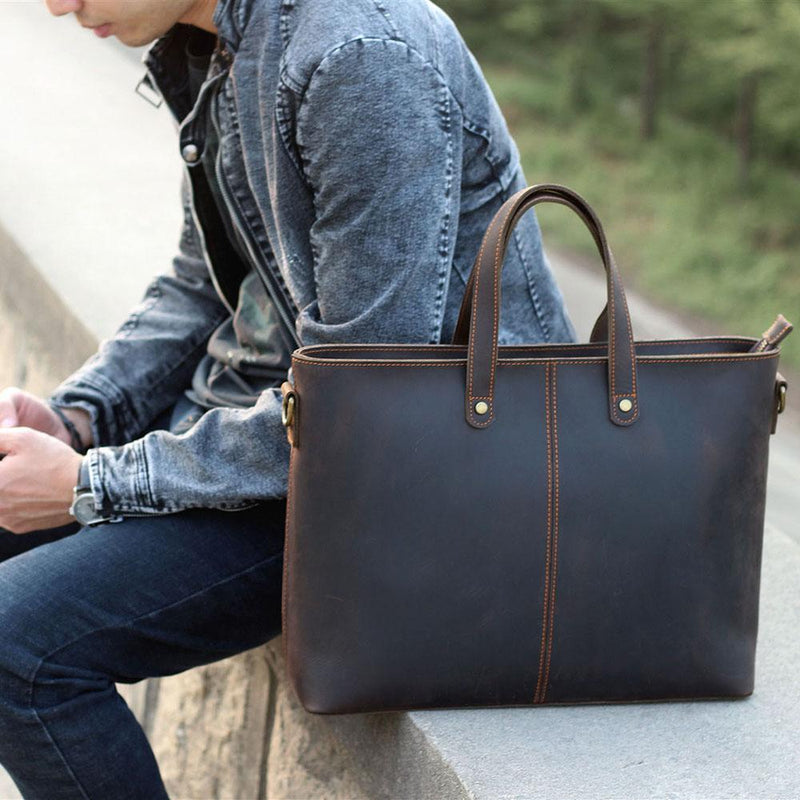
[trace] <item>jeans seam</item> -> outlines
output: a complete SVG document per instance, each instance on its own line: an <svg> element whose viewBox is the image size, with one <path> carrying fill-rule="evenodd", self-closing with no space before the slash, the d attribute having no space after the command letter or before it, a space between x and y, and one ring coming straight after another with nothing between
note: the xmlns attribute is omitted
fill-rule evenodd
<svg viewBox="0 0 800 800"><path fill-rule="evenodd" d="M267 558L263 559L248 567L219 580L168 604L141 614L129 620L123 624L113 624L102 626L86 632L63 644L41 657L32 677L31 683L34 682L42 665L58 652L71 646L86 637L103 631L128 627L148 617L154 616L183 603L254 570L270 561L283 556L283 550Z"/></svg>
<svg viewBox="0 0 800 800"><path fill-rule="evenodd" d="M36 709L33 702L33 695L35 683L42 666L57 653L73 645L82 639L103 631L130 627L141 620L155 616L218 587L283 556L283 550L257 562L244 569L238 571L168 604L141 614L121 624L102 626L86 632L52 650L40 658L29 681L27 694L28 705L45 734L52 744L84 798L90 800L88 796L63 753Z"/></svg>
<svg viewBox="0 0 800 800"><path fill-rule="evenodd" d="M31 696L30 701L30 707L36 719L61 760L82 796L86 800L91 799L78 778L75 774L58 744L54 739L49 730L37 711L33 706L32 701L33 684L31 682L29 692Z"/></svg>

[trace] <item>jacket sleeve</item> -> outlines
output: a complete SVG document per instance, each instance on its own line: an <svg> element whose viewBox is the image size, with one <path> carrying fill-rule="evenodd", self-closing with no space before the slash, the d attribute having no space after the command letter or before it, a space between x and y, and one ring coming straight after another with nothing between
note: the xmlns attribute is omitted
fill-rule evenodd
<svg viewBox="0 0 800 800"><path fill-rule="evenodd" d="M318 296L300 311L298 331L303 344L382 341L439 343L458 224L461 176L461 111L437 69L410 46L400 40L356 39L331 52L314 70L297 111L297 144L304 173L313 194L316 215L310 234Z"/></svg>
<svg viewBox="0 0 800 800"><path fill-rule="evenodd" d="M192 217L186 176L181 188L185 216L178 251L173 261L171 273L159 275L148 285L143 298L112 337L101 342L97 352L52 392L48 399L60 408L80 407L89 413L95 445L121 445L138 437L160 413L174 402L187 385L213 331L230 313L216 294L203 256L201 241Z"/></svg>
<svg viewBox="0 0 800 800"><path fill-rule="evenodd" d="M157 277L115 336L101 344L100 351L56 389L49 399L60 407L83 407L91 416L96 445L86 452L96 508L111 516L166 514L200 506L235 510L265 498L285 496L288 477L289 446L281 420L281 389L264 391L252 409L217 408L207 411L191 429L180 435L161 429L144 432L159 413L175 402L190 384L197 363L205 352L210 334L231 314L217 295L203 256L201 240L191 213L188 182L183 183L185 220L178 253L173 262L173 273Z"/></svg>
<svg viewBox="0 0 800 800"><path fill-rule="evenodd" d="M299 312L298 331L302 342L387 341L438 342L457 226L461 159L459 110L436 68L400 41L360 40L342 46L322 61L312 74L288 137L300 155L300 164L315 203L315 219L310 232L318 297ZM90 451L90 468L97 504L119 513L160 513L195 507L238 508L255 501L286 496L290 447L280 420L281 396L278 388L264 391L252 409L211 409L185 434L154 430L132 444ZM261 124L273 124L266 112Z"/></svg>

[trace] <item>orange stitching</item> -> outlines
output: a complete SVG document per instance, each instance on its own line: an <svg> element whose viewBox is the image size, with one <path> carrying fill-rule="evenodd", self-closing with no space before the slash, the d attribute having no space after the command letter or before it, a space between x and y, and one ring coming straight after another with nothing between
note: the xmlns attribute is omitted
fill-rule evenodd
<svg viewBox="0 0 800 800"><path fill-rule="evenodd" d="M475 328L475 321L478 296L477 296L482 258L488 236L488 230L482 241L475 267L475 282L472 293L471 324L468 340L468 393L469 395L468 408L470 408L470 418L472 418L471 404L473 392L474 352Z"/></svg>
<svg viewBox="0 0 800 800"><path fill-rule="evenodd" d="M553 638L557 580L558 558L559 523L559 464L557 418L557 370L554 365L553 369L552 392L552 404L554 455L554 502L552 560L551 595L549 610L550 614L549 627L547 661L541 702L544 702L549 685L549 676L553 644Z"/></svg>
<svg viewBox="0 0 800 800"><path fill-rule="evenodd" d="M616 339L617 339L614 284L613 277L617 278L618 282L621 286L621 280L611 251L606 246L609 256L609 260L607 268L607 277L611 289L608 293L608 306L611 318L611 326L609 332L610 353L609 355L611 398L621 396L628 393L616 393ZM619 417L613 399L610 405L611 415L615 421L626 425L635 422L638 414L638 408L636 398L636 362L634 350L635 346L632 331L627 300L623 289L622 294L625 313L626 317L625 322L631 361L630 365L631 377L631 391L634 398L634 417L626 420Z"/></svg>
<svg viewBox="0 0 800 800"><path fill-rule="evenodd" d="M547 365L545 376L545 402L547 461L547 520L545 558L545 578L543 596L542 627L540 646L540 652L538 678L533 700L534 704L539 702L543 674L544 658L546 650L546 626L548 613L550 554L552 480L551 463L550 400L550 365Z"/></svg>
<svg viewBox="0 0 800 800"><path fill-rule="evenodd" d="M637 378L636 373L636 363L635 348L633 338L633 333L631 327L630 315L626 295L623 293L623 301L625 305L626 317L626 324L629 336L629 347L631 362L632 393L636 395L636 382Z"/></svg>
<svg viewBox="0 0 800 800"><path fill-rule="evenodd" d="M492 345L490 361L490 369L489 394L493 396L494 388L494 380L497 357L497 344L498 328L499 306L498 295L500 264L500 253L503 236L498 236L498 240L495 255L493 279L494 283L493 290L493 322ZM504 229L511 212L517 210L517 205L518 201L515 199L505 217L501 226L501 234Z"/></svg>
<svg viewBox="0 0 800 800"><path fill-rule="evenodd" d="M623 288L622 292L624 308L626 316L625 321L631 360L630 366L631 376L631 390L634 394L634 416L626 420L619 416L613 400L610 404L611 415L616 422L627 425L631 424L636 421L638 413L635 396L636 387L634 345L626 296ZM613 333L608 337L612 343L611 350L611 383L612 397L621 396L625 393L616 393L616 359L615 354L616 338L615 304L612 300L614 293L612 290L609 294L609 304L611 312ZM613 256L611 256L609 274L609 279L612 274L616 276L621 285L621 280Z"/></svg>
<svg viewBox="0 0 800 800"><path fill-rule="evenodd" d="M474 375L475 343L476 337L474 333L477 310L479 303L480 271L481 273L482 259L485 244L488 238L488 231L482 242L481 249L479 253L475 281L475 286L473 294L472 323L469 351L470 374L469 389L470 399L473 399L473 379ZM513 202L509 208L500 224L500 230L504 227L510 213L513 208ZM470 411L470 416L473 422L477 422L471 410ZM493 415L493 411L489 419L484 425L488 424ZM494 216L493 222L497 219L497 215ZM491 378L489 391L491 392ZM470 410L472 405L470 401Z"/></svg>
<svg viewBox="0 0 800 800"><path fill-rule="evenodd" d="M490 400L489 407L489 415L485 421L481 421L476 418L471 407L471 417L473 421L475 427L484 428L488 427L494 419L493 406ZM484 399L490 399L488 396Z"/></svg>
<svg viewBox="0 0 800 800"><path fill-rule="evenodd" d="M637 360L641 363L663 363L667 364L674 363L686 363L690 364L701 363L736 363L758 361L762 361L772 357L757 356L753 357L743 353L740 357L716 358L709 358L703 357L674 359L661 357L657 358L649 357L641 357Z"/></svg>
<svg viewBox="0 0 800 800"><path fill-rule="evenodd" d="M710 358L700 357L688 359L684 358L680 359L649 356L641 356L638 360L638 364L669 364L686 363L690 364L701 363L731 363L758 362L777 357L777 355L764 356L760 355L742 355L738 357L724 358ZM534 365L544 363L558 364L563 366L580 365L602 365L606 359L598 357L593 359L571 359L507 360L500 360L501 365L507 367ZM629 393L622 393L614 396L628 396Z"/></svg>
<svg viewBox="0 0 800 800"><path fill-rule="evenodd" d="M368 361L337 361L332 359L314 360L304 358L296 360L295 364L298 368L302 366L317 367L441 367L460 367L464 365L464 360L374 362ZM700 357L688 359L664 358L645 356L639 357L638 362L644 364L665 363L663 364L732 363L759 362L778 358L779 354L776 350L767 355L759 354L742 354L736 357L722 358L710 358ZM498 360L500 365L506 367L529 366L539 366L549 364L557 364L566 366L581 365L602 365L606 359L601 356L592 360L582 359L552 359L524 360L520 359L510 360ZM629 396L625 393L616 396Z"/></svg>
<svg viewBox="0 0 800 800"><path fill-rule="evenodd" d="M469 375L468 388L469 395L468 408L469 421L475 426L481 428L487 427L494 420L494 413L493 398L490 402L489 415L485 421L480 421L476 418L473 407L474 396L473 389L475 350L475 322L479 300L480 272L485 244L488 238L488 230L482 242L479 253L473 294L472 325L469 340L468 371ZM496 331L493 327L492 354L490 364L490 377L489 392L492 393L494 365L496 358ZM502 230L513 207L512 203L499 228ZM495 296L495 317L497 314L497 302ZM496 214L492 221L493 223L497 218ZM501 240L498 239L498 248Z"/></svg>
<svg viewBox="0 0 800 800"><path fill-rule="evenodd" d="M611 346L611 387L612 398L616 393L616 349L617 331L615 315L616 308L615 297L615 293L613 287L609 294L609 304L610 308L613 333L610 334ZM615 274L619 280L618 272L616 272L616 264L611 254L609 269L609 279L611 282L611 276ZM623 421L617 413L616 407L612 400L610 404L611 415L615 421L619 422Z"/></svg>
<svg viewBox="0 0 800 800"><path fill-rule="evenodd" d="M617 331L616 333L614 285L612 278L612 272L614 264L613 256L606 243L606 249L609 255L609 263L607 269L607 280L610 288L607 290L608 300L607 304L609 309L611 320L609 334L609 339L610 351L609 355L610 363L610 385L612 393L616 392L615 371L615 365L616 359L615 354Z"/></svg>
<svg viewBox="0 0 800 800"><path fill-rule="evenodd" d="M626 320L626 325L629 337L630 365L632 388L633 405L632 412L632 418L625 421L630 422L634 422L638 415L637 384L637 366L635 352L635 348L629 310L626 296L623 288L623 301L625 306Z"/></svg>
<svg viewBox="0 0 800 800"><path fill-rule="evenodd" d="M441 349L456 351L463 349L467 346L447 343L437 344L421 344L377 343L344 344L340 345L331 343L325 344L307 345L297 350L306 350L313 355L314 351L319 349L340 352L358 352L368 350L403 350L426 351ZM703 344L711 342L735 344L744 343L755 344L758 340L751 337L710 337L679 339L638 340L634 344L645 345L659 345L697 343ZM531 349L538 346L556 349L583 348L602 350L607 350L607 343L578 342L570 343L539 343L534 342L527 344L501 345L499 350L509 352ZM299 358L311 357L301 352Z"/></svg>

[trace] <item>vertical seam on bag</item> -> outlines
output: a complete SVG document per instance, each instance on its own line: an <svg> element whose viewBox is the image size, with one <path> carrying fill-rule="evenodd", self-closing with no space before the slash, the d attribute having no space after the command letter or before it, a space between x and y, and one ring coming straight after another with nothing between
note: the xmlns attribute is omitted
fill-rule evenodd
<svg viewBox="0 0 800 800"><path fill-rule="evenodd" d="M549 625L547 658L541 698L541 702L544 702L549 684L550 668L553 645L558 561L559 521L559 463L557 417L557 365L553 364L552 386L552 418L554 461L553 467L554 499L553 527L550 588L551 596L549 606L549 612L550 616Z"/></svg>
<svg viewBox="0 0 800 800"><path fill-rule="evenodd" d="M547 519L545 557L545 575L543 595L542 625L540 641L540 652L537 683L533 700L534 704L540 702L546 645L549 587L551 522L552 504L551 436L550 423L550 377L551 363L547 362L545 376L545 403L547 486Z"/></svg>

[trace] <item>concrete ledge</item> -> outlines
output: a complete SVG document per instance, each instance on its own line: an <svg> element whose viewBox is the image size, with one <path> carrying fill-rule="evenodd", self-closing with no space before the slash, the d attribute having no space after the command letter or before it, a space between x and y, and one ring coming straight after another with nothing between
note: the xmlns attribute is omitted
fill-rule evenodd
<svg viewBox="0 0 800 800"><path fill-rule="evenodd" d="M304 712L285 678L280 639L238 657L177 676L128 688L125 694L152 741L170 791L177 798L377 798L419 800L594 797L786 798L800 795L800 780L794 767L800 740L800 695L795 669L800 657L800 600L795 587L800 561L800 441L788 414L772 441L756 691L750 700L626 706L446 710L318 717ZM13 33L0 57L0 101L15 124L4 129L0 161L5 187L0 202L0 253L0 380L44 394L95 350L99 338L112 334L153 274L167 267L177 240L180 213L177 180L180 168L170 124L131 92L141 70L115 48L104 47L68 20L50 20L39 3L0 4L0 23ZM553 265L583 339L606 300L602 271L591 275L558 258ZM637 338L688 337L685 326L640 298L629 296ZM11 797L11 791L0 781L0 796ZM125 276L123 283L107 279L110 274ZM24 50L26 70L18 69Z"/></svg>
<svg viewBox="0 0 800 800"><path fill-rule="evenodd" d="M0 307L3 319L3 335L0 339L0 371L4 385L37 386L30 391L42 392L75 369L97 349L97 339L65 304L63 300L37 270L31 268L27 258L1 226L0 229Z"/></svg>

